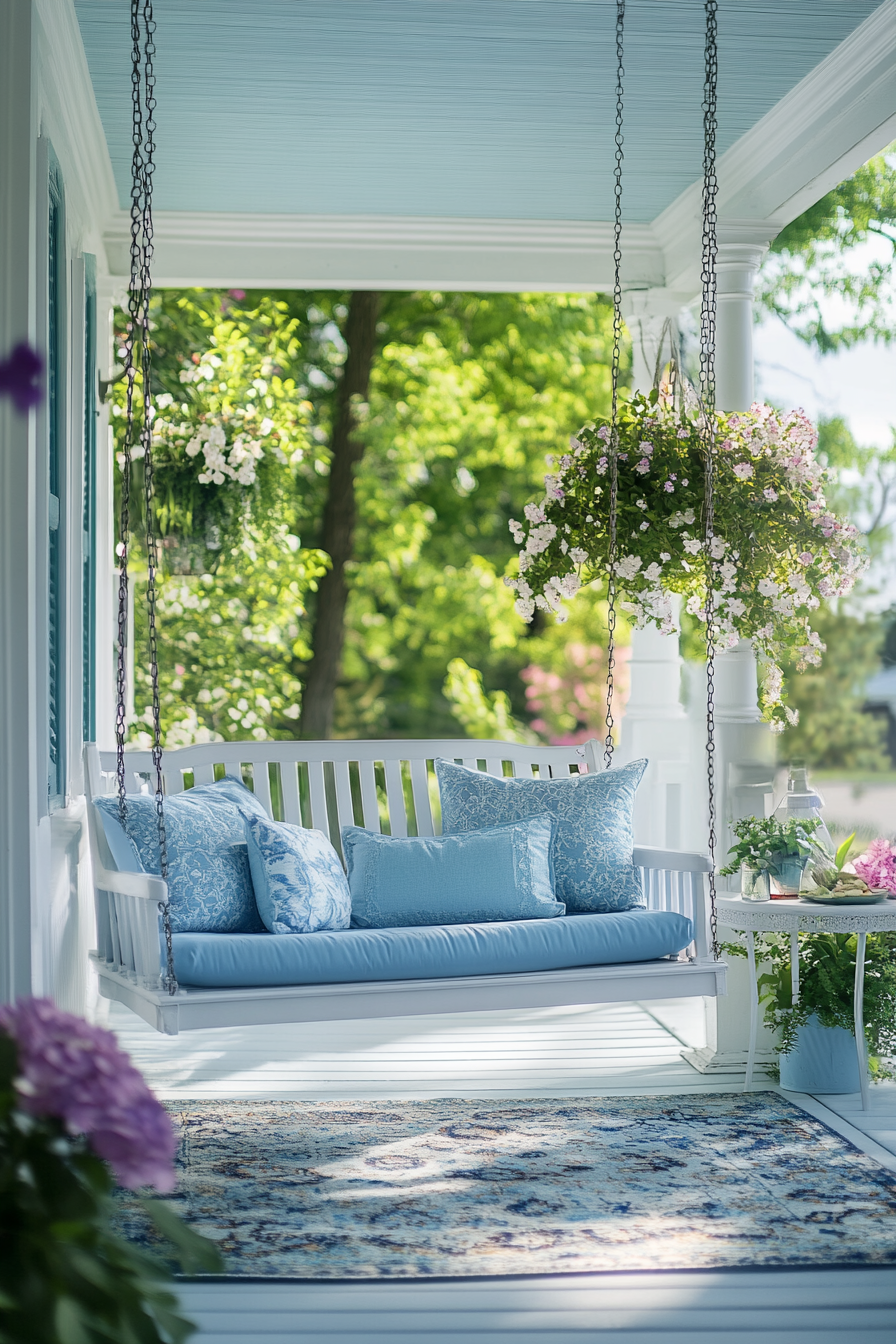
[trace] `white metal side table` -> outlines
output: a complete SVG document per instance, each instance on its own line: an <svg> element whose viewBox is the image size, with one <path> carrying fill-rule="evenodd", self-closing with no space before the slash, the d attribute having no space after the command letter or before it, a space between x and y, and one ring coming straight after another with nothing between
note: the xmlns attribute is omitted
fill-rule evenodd
<svg viewBox="0 0 896 1344"><path fill-rule="evenodd" d="M827 932L858 935L854 997L854 1028L860 1080L863 1112L869 1108L867 1055L864 1035L863 1004L865 950L868 933L896 931L896 901L825 907L793 899L756 902L743 900L741 896L719 897L717 904L718 930L728 929L746 933L751 986L750 1035L744 1090L751 1087L755 1059L759 1010L755 940L756 932L790 933L792 1003L796 1003L799 996L799 969L798 936L799 932Z"/></svg>

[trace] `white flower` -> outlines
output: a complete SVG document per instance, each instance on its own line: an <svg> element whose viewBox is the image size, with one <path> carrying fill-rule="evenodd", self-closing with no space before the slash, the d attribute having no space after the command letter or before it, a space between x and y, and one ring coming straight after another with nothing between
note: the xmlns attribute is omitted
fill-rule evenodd
<svg viewBox="0 0 896 1344"><path fill-rule="evenodd" d="M587 552L581 548L576 547L569 550L569 558L574 564L581 565L587 562L589 557Z"/></svg>
<svg viewBox="0 0 896 1344"><path fill-rule="evenodd" d="M774 597L779 591L779 586L774 580L767 578L761 578L757 585L759 593L765 597Z"/></svg>
<svg viewBox="0 0 896 1344"><path fill-rule="evenodd" d="M545 514L542 506L533 504L527 504L524 509L524 515L529 522L533 524L545 523Z"/></svg>
<svg viewBox="0 0 896 1344"><path fill-rule="evenodd" d="M617 562L616 561L615 570L618 575L625 579L633 579L640 569L642 564L641 557L630 554Z"/></svg>
<svg viewBox="0 0 896 1344"><path fill-rule="evenodd" d="M730 615L735 618L741 616L745 613L746 609L745 603L741 600L736 598L729 598L727 604L727 610Z"/></svg>
<svg viewBox="0 0 896 1344"><path fill-rule="evenodd" d="M648 508L647 502L643 499L638 499L640 500L635 501L637 507L643 511Z"/></svg>
<svg viewBox="0 0 896 1344"><path fill-rule="evenodd" d="M728 547L728 543L722 538L718 536L713 536L710 542L710 553L713 559L720 560L724 557L725 552Z"/></svg>
<svg viewBox="0 0 896 1344"><path fill-rule="evenodd" d="M156 407L160 409L164 409L172 405L174 401L173 396L169 393L161 393L155 400Z"/></svg>
<svg viewBox="0 0 896 1344"><path fill-rule="evenodd" d="M509 528L514 542L518 545L522 545L524 538L524 532L522 526L518 521L511 519L509 522Z"/></svg>
<svg viewBox="0 0 896 1344"><path fill-rule="evenodd" d="M701 606L700 599L697 595L693 595L688 598L686 605L686 610L689 614L702 617L703 613Z"/></svg>
<svg viewBox="0 0 896 1344"><path fill-rule="evenodd" d="M536 555L542 553L550 544L556 535L557 531L556 525L549 523L544 523L539 526L534 527L530 533L526 543L526 550L529 555Z"/></svg>
<svg viewBox="0 0 896 1344"><path fill-rule="evenodd" d="M518 598L514 605L515 610L520 617L526 622L530 622L534 613L535 605L531 598Z"/></svg>
<svg viewBox="0 0 896 1344"><path fill-rule="evenodd" d="M697 555L703 546L699 539L687 538L682 541L684 550L691 555Z"/></svg>
<svg viewBox="0 0 896 1344"><path fill-rule="evenodd" d="M795 726L799 721L799 711L785 705L785 714L790 725Z"/></svg>
<svg viewBox="0 0 896 1344"><path fill-rule="evenodd" d="M778 493L773 487L766 487L763 491L764 498L769 502L776 502L778 499Z"/></svg>

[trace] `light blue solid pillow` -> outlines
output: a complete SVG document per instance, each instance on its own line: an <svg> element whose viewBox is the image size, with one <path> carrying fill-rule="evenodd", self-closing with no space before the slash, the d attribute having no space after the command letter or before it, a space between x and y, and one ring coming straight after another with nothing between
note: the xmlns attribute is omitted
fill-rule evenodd
<svg viewBox="0 0 896 1344"><path fill-rule="evenodd" d="M563 905L555 899L551 863L552 821L545 815L512 824L454 836L395 838L352 826L342 828L342 840L351 892L352 924L362 928L381 928L472 923L554 917L565 913Z"/></svg>
<svg viewBox="0 0 896 1344"><path fill-rule="evenodd" d="M249 815L245 823L250 868L258 911L267 929L273 934L289 934L348 929L351 917L351 897L347 880L336 851L323 832Z"/></svg>
<svg viewBox="0 0 896 1344"><path fill-rule="evenodd" d="M557 898L565 903L568 911L601 913L622 911L645 906L640 877L632 862L633 846L632 814L636 791L648 761L640 759L620 768L559 779L499 778L440 759L434 762L440 791L443 833L448 834L466 833L511 822L535 814L548 814L555 822L553 857Z"/></svg>
<svg viewBox="0 0 896 1344"><path fill-rule="evenodd" d="M263 932L265 927L256 908L245 838L244 815L267 815L261 803L235 778L229 776L213 784L198 786L164 798L164 811L168 847L170 915L174 932ZM125 834L134 846L145 872L160 873L159 847L155 797L147 795L128 795ZM118 799L112 795L93 799L103 816L118 822Z"/></svg>
<svg viewBox="0 0 896 1344"><path fill-rule="evenodd" d="M121 872L127 871L136 872L145 871L139 857L136 847L122 826L117 815L117 797L116 800L116 815L110 815L105 809L101 809L101 824L110 854L117 870Z"/></svg>

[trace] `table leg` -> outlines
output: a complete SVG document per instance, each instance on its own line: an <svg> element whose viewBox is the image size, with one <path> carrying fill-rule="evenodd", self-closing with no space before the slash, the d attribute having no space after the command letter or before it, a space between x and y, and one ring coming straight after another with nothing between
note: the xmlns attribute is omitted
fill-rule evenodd
<svg viewBox="0 0 896 1344"><path fill-rule="evenodd" d="M868 1072L866 1044L864 1034L863 1007L864 973L867 937L867 933L858 933L857 938L855 981L854 992L854 1025L862 1104L862 1110L866 1113L869 1109L869 1095Z"/></svg>
<svg viewBox="0 0 896 1344"><path fill-rule="evenodd" d="M758 990L754 935L752 931L747 931L747 949L750 978L750 1034L745 1076L744 1091L750 1090L752 1083L755 1059L758 1029Z"/></svg>
<svg viewBox="0 0 896 1344"><path fill-rule="evenodd" d="M799 934L795 929L791 934L790 942L791 972L792 1006L796 1006L799 999L799 977L800 973L799 950Z"/></svg>

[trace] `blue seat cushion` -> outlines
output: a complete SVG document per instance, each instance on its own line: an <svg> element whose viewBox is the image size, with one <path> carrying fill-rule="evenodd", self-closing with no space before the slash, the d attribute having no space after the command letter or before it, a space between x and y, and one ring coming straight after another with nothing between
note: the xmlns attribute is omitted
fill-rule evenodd
<svg viewBox="0 0 896 1344"><path fill-rule="evenodd" d="M267 816L263 806L238 779L227 777L210 785L200 785L164 798L164 810L168 855L168 876L171 925L175 932L251 933L265 929L256 906L246 845L244 816L251 815ZM155 797L147 795L128 795L125 834L134 846L144 872L160 874L159 843ZM118 821L118 797L103 795L92 800L105 820Z"/></svg>
<svg viewBox="0 0 896 1344"><path fill-rule="evenodd" d="M438 758L435 765L440 794L443 833L452 834L502 825L538 814L548 814L554 822L553 855L556 898L565 904L568 912L621 912L644 905L640 874L633 864L633 838L632 815L636 791L648 762L639 759L620 768L559 778L500 778Z"/></svg>
<svg viewBox="0 0 896 1344"><path fill-rule="evenodd" d="M342 837L351 896L352 925L364 928L378 928L475 923L563 916L566 907L555 899L551 855L553 823L548 816L534 816L507 825L455 835L396 838L353 826L343 828Z"/></svg>
<svg viewBox="0 0 896 1344"><path fill-rule="evenodd" d="M552 970L572 967L650 961L682 950L694 937L691 920L674 912L637 909L613 914L579 915L548 919L383 929L354 929L287 935L254 934L177 933L173 940L176 974L182 984L210 988L317 984L441 978Z"/></svg>

